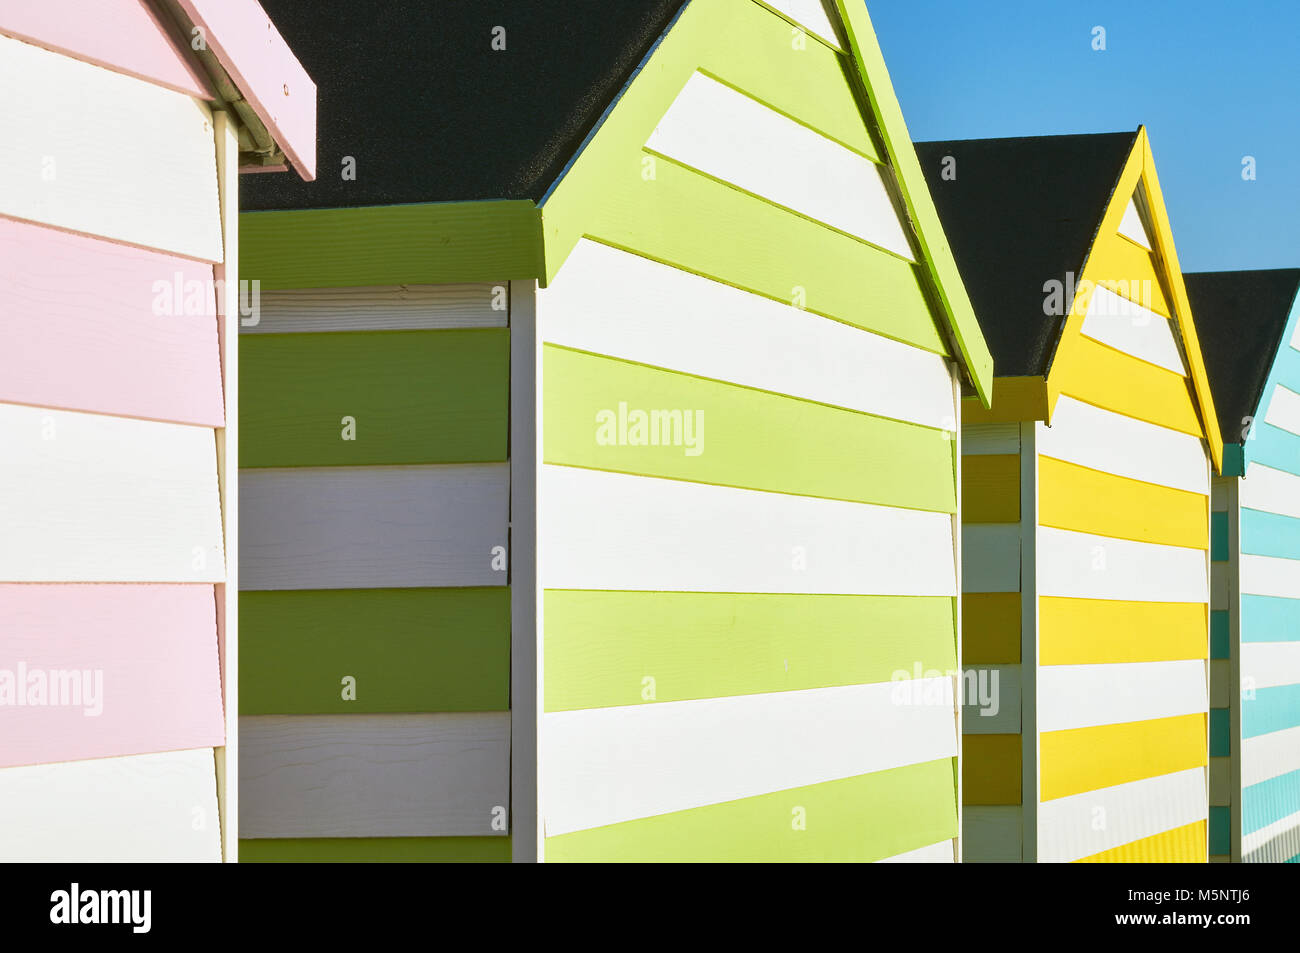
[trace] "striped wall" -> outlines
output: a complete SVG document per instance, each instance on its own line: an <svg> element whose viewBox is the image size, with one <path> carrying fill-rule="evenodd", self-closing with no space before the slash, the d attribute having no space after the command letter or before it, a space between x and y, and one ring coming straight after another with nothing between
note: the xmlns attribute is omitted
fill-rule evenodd
<svg viewBox="0 0 1300 953"><path fill-rule="evenodd" d="M1300 303L1294 306L1244 450L1245 476L1238 484L1240 535L1239 569L1240 685L1241 859L1245 862L1300 862L1300 395Z"/></svg>
<svg viewBox="0 0 1300 953"><path fill-rule="evenodd" d="M0 805L0 861L220 861L223 855L225 722L220 655L227 579L224 454L227 410L214 279L233 277L222 256L234 245L235 131L176 65L183 60L150 28L119 24L117 57L143 56L160 69L129 75L0 34L0 87L24 92L0 101L0 353L0 433L5 462L0 471Z"/></svg>
<svg viewBox="0 0 1300 953"><path fill-rule="evenodd" d="M510 677L508 394L510 283L466 285L369 286L262 291L260 312L241 326L241 653L240 657L241 859L248 861L445 861L510 860Z"/></svg>

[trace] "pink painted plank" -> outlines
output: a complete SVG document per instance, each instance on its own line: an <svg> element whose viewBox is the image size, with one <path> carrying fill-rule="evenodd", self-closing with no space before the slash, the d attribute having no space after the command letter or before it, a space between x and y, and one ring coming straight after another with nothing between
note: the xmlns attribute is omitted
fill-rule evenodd
<svg viewBox="0 0 1300 953"><path fill-rule="evenodd" d="M206 77L185 48L179 48L155 15L147 0L0 0L0 32L35 45L196 97L211 100L213 96Z"/></svg>
<svg viewBox="0 0 1300 953"><path fill-rule="evenodd" d="M180 7L194 24L205 29L209 47L304 180L314 180L316 161L316 86L294 55L257 0L178 0Z"/></svg>
<svg viewBox="0 0 1300 953"><path fill-rule="evenodd" d="M220 427L224 420L212 265L0 217L0 401Z"/></svg>
<svg viewBox="0 0 1300 953"><path fill-rule="evenodd" d="M0 584L0 767L224 745L224 732L218 672L213 585ZM40 672L49 684L50 672L79 673L77 684L91 687L89 707L84 694L79 704L33 705L32 685ZM17 704L18 675L24 676L26 704Z"/></svg>

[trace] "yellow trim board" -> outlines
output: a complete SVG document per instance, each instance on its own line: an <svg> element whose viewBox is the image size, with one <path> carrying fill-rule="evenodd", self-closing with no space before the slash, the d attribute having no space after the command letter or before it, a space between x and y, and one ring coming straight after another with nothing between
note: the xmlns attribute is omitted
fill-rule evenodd
<svg viewBox="0 0 1300 953"><path fill-rule="evenodd" d="M1075 863L1207 863L1207 821L1201 820L1079 859Z"/></svg>
<svg viewBox="0 0 1300 953"><path fill-rule="evenodd" d="M1207 765L1207 714L1195 713L1188 715L1041 733L1039 741L1042 801L1050 800Z"/></svg>
<svg viewBox="0 0 1300 953"><path fill-rule="evenodd" d="M1049 420L1047 383L1044 378L1036 376L1021 377L994 377L991 404L986 408L975 397L965 397L962 401L962 424L1013 423L1029 420Z"/></svg>
<svg viewBox="0 0 1300 953"><path fill-rule="evenodd" d="M1187 659L1204 659L1208 657L1208 609L1205 603L1159 603L1042 596L1039 600L1039 656L1041 665L1067 665L1163 661Z"/></svg>

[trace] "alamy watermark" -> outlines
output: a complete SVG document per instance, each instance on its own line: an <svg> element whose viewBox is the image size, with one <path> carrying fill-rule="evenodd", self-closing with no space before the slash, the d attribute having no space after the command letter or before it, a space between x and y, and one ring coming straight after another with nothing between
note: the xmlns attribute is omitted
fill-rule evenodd
<svg viewBox="0 0 1300 953"><path fill-rule="evenodd" d="M698 456L704 452L704 411L700 409L630 409L627 402L621 400L615 409L602 409L597 412L595 438L598 446L669 446L682 447L686 456Z"/></svg>
<svg viewBox="0 0 1300 953"><path fill-rule="evenodd" d="M158 316L176 317L213 316L220 313L233 316L237 312L242 326L253 327L260 323L260 279L240 280L232 301L227 308L227 283L222 279L187 279L182 272L176 271L170 279L156 279L152 285L153 298L151 307L152 313Z"/></svg>
<svg viewBox="0 0 1300 953"><path fill-rule="evenodd" d="M20 660L14 669L0 668L0 707L81 707L85 717L99 717L103 710L103 671L99 669L48 669L28 666L26 662Z"/></svg>

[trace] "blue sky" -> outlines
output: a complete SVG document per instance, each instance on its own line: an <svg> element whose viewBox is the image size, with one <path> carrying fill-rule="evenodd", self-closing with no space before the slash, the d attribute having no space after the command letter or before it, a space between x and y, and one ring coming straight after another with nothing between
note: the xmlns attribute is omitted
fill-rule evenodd
<svg viewBox="0 0 1300 953"><path fill-rule="evenodd" d="M917 140L1121 131L1147 125L1182 267L1186 271L1300 267L1300 4L1293 0L1247 0L1243 3L1169 0L869 0L868 5L911 135ZM1242 158L1255 156L1257 180L1242 181ZM1092 50L1092 29L1106 27L1106 51Z"/></svg>

